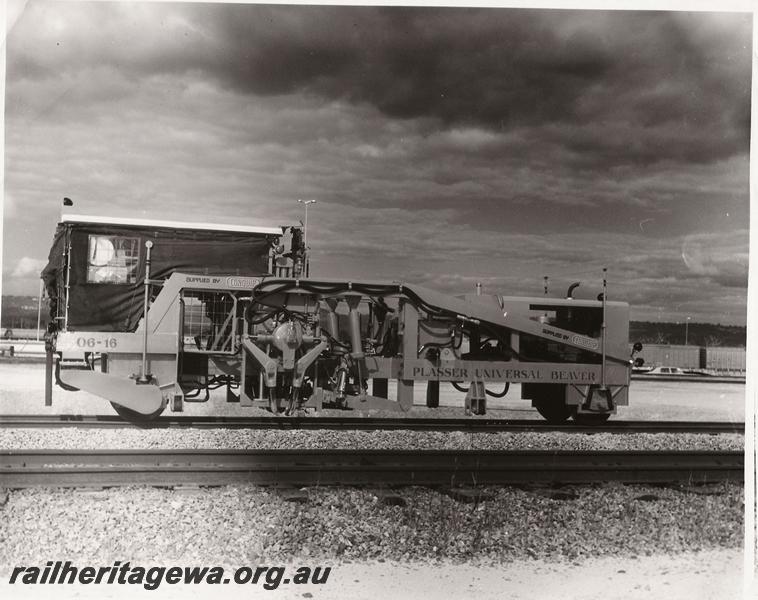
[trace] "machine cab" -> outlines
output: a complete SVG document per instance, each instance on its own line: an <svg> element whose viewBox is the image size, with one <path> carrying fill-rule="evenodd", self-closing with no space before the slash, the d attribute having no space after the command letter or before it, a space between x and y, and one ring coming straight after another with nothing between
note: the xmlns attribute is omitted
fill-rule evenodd
<svg viewBox="0 0 758 600"><path fill-rule="evenodd" d="M282 237L291 235L290 228L172 222L142 219L126 219L64 214L57 228L47 264L42 274L50 304L53 329L67 331L102 331L125 332L134 331L143 313L142 292L145 278L146 242L152 242L150 280L165 280L174 272L204 275L225 275L247 277L259 277L272 273L277 264L287 260L275 255Z"/></svg>

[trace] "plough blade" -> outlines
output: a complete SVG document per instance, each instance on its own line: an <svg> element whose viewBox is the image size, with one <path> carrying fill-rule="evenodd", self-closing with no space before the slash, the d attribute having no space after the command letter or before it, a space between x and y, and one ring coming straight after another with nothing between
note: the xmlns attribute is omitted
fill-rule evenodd
<svg viewBox="0 0 758 600"><path fill-rule="evenodd" d="M76 370L61 370L60 379L67 384L101 397L107 400L144 415L150 415L162 408L164 400L160 388L152 384L137 384L134 379L127 379L96 371Z"/></svg>

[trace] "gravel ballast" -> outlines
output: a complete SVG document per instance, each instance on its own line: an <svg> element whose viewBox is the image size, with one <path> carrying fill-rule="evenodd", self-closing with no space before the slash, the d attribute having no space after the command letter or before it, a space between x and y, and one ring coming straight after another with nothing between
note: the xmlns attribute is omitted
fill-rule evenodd
<svg viewBox="0 0 758 600"><path fill-rule="evenodd" d="M467 504L439 491L423 488L394 489L390 503L379 490L343 488L308 488L299 502L288 501L282 491L252 486L233 486L182 490L136 487L92 491L39 489L11 491L0 511L0 569L7 570L13 564L41 564L56 557L88 564L108 564L116 560L148 563L255 564L263 560L446 560L487 563L517 559L573 560L601 556L640 556L652 554L739 547L742 542L743 492L740 485L727 484L701 489L606 484L552 490L548 488L488 488L482 501Z"/></svg>
<svg viewBox="0 0 758 600"><path fill-rule="evenodd" d="M589 450L743 450L744 438L743 434L636 434L541 432L508 432L488 433L387 430L374 431L310 430L165 429L93 429L67 428L0 429L0 449L167 449L183 448L190 449L325 449L435 449L468 450L474 449L507 450L553 450L566 451Z"/></svg>

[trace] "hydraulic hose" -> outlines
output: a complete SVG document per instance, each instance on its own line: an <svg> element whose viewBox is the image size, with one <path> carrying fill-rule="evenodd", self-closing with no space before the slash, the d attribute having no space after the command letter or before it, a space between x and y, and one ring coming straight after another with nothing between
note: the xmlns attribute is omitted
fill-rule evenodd
<svg viewBox="0 0 758 600"><path fill-rule="evenodd" d="M496 398L501 398L505 397L509 390L510 386L510 382L505 382L505 385L503 391L499 393L493 392L485 388L485 393L489 396ZM466 393L470 390L469 389L458 384L460 382L450 381L454 388L461 392Z"/></svg>

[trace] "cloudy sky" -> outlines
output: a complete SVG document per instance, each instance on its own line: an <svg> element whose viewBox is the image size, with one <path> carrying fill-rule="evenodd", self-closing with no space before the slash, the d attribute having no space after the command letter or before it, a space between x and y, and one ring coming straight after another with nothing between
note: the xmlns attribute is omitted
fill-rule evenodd
<svg viewBox="0 0 758 600"><path fill-rule="evenodd" d="M297 198L318 199L310 208L308 237L315 276L406 280L454 293L472 291L479 280L487 292L538 296L548 275L551 294L561 295L572 281L582 281L578 297L596 296L603 266L609 267L609 297L631 302L633 319L745 323L748 244L751 17L745 13L720 13L499 9L282 6L211 4L28 1L11 4L7 42L3 294L35 294L64 196L73 198L76 213L267 225L297 222L304 214Z"/></svg>

